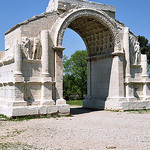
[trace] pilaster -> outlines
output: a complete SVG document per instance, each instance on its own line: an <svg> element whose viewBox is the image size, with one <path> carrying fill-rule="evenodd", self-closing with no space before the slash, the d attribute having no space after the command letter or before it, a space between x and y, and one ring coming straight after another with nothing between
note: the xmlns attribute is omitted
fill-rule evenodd
<svg viewBox="0 0 150 150"><path fill-rule="evenodd" d="M133 83L127 83L126 86L126 97L129 102L131 99L135 99L134 94L134 87Z"/></svg>
<svg viewBox="0 0 150 150"><path fill-rule="evenodd" d="M130 28L126 27L124 29L124 35L123 42L125 54L126 62L126 69L125 76L126 78L130 78L131 77L130 68L130 59L129 44L129 29Z"/></svg>
<svg viewBox="0 0 150 150"><path fill-rule="evenodd" d="M63 50L66 48L60 47L56 47L52 48L55 50L55 77L56 85L55 83L56 93L56 105L66 104L66 102L63 98L63 59L62 61L63 54Z"/></svg>
<svg viewBox="0 0 150 150"><path fill-rule="evenodd" d="M142 73L142 77L143 79L148 78L147 71L147 55L145 54L141 54L141 59Z"/></svg>
<svg viewBox="0 0 150 150"><path fill-rule="evenodd" d="M117 101L125 97L123 96L125 95L124 92L125 91L124 88L124 79L123 64L123 59L124 53L113 53L114 57L113 59L111 73L110 80L109 91L108 100L112 101L111 100L115 101L113 100Z"/></svg>

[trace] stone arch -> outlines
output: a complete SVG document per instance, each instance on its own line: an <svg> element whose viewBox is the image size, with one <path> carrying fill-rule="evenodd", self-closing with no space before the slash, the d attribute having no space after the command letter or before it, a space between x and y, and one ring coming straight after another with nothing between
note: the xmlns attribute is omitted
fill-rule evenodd
<svg viewBox="0 0 150 150"><path fill-rule="evenodd" d="M111 48L111 52L117 51L122 51L121 39L118 28L117 27L117 23L104 12L102 11L97 11L89 9L80 9L72 12L68 15L67 13L66 17L63 13L63 15L53 26L52 32L54 29L56 35L54 41L54 45L56 45L56 47L61 47L62 45L63 36L66 29L66 28L70 28L79 34L83 40L87 48L87 50L91 49L90 44L88 41L88 38L92 40L99 38L98 35L101 36L100 34L104 31L106 31L104 34L108 35L111 39ZM87 34L83 34L83 32L87 29L85 29L81 31L82 25L79 25L78 24L78 23L82 23L83 24L85 21L86 25L86 26L93 30L95 30L93 33L93 35L91 35L91 31L86 31L88 32ZM102 53L98 50L102 50L102 47L97 43L96 42L94 49L96 50L94 51L99 51L98 54L99 56ZM88 50L89 56L91 56L92 55ZM102 43L99 40L98 39L97 42ZM93 38L91 37L89 37L89 35L93 36ZM78 27L74 27L77 25L79 26ZM96 55L98 55L97 54L93 54ZM104 44L103 47L105 46ZM93 26L92 24L93 22ZM98 44L98 48L97 46Z"/></svg>
<svg viewBox="0 0 150 150"><path fill-rule="evenodd" d="M104 109L105 103L114 91L111 87L111 83L113 83L119 75L115 73L115 69L114 67L116 63L120 62L118 55L121 51L121 43L120 30L118 30L118 23L109 17L105 12L88 9L80 9L74 11L69 14L62 14L54 24L50 34L52 35L54 44L54 48L56 53L56 61L55 59L56 64L55 66L56 78L59 82L56 81L56 87L57 91L56 97L58 103L63 103L62 98L62 87L62 76L59 75L64 73L62 73L62 50L65 50L62 46L63 36L66 28L70 28L79 34L83 40L86 46L88 52L87 65L88 74L87 81L87 95L86 99L84 103L84 107ZM119 90L117 88L117 92L114 94L117 95ZM121 66L123 65L119 63L117 67ZM124 87L122 85L119 87ZM125 90L120 90L123 91Z"/></svg>
<svg viewBox="0 0 150 150"><path fill-rule="evenodd" d="M9 116L7 117L17 116L54 114L55 113L68 114L70 109L63 97L63 73L62 52L64 49L62 46L63 35L67 27L72 29L80 35L85 42L88 52L89 57L87 59L88 88L87 95L82 105L87 108L110 109L121 109L125 110L132 109L137 109L150 108L150 81L147 74L147 56L141 54L139 44L136 36L122 23L116 20L115 17L116 8L113 6L95 3L84 0L50 0L50 2L46 12L18 24L7 32L5 34L5 42L6 52L1 52L0 59L0 68L1 82L0 91L1 95L0 108L0 113ZM36 54L37 50L42 53L41 57L36 56L32 57L29 55ZM99 34L102 35L101 28L105 35L100 39ZM27 57L23 57L25 53ZM31 104L35 107L30 107ZM110 48L110 43L112 44Z"/></svg>

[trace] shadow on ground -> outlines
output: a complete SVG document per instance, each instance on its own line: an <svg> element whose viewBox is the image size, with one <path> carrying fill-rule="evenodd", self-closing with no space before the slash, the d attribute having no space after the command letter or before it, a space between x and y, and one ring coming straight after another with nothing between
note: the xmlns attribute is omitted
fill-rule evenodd
<svg viewBox="0 0 150 150"><path fill-rule="evenodd" d="M73 107L70 109L71 115L76 115L88 113L96 111L101 111L99 110L92 109L88 109L81 107Z"/></svg>

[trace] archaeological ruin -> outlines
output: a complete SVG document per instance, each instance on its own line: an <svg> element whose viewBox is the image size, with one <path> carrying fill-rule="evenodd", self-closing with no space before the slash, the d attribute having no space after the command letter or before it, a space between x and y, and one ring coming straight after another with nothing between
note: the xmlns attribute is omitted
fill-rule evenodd
<svg viewBox="0 0 150 150"><path fill-rule="evenodd" d="M138 39L123 23L115 19L116 7L84 0L50 0L46 12L20 23L5 33L5 51L0 51L0 114L3 114L9 117L16 116L55 114L53 113L68 114L70 111L70 107L63 98L63 71L62 56L64 48L62 45L63 36L66 28L70 28L80 35L84 42L88 53L87 62L88 63L87 68L88 79L87 84L87 95L83 103L83 107L87 108L100 109L131 110L129 109L146 109L150 108L150 80L147 74L147 56L142 54L141 55Z"/></svg>

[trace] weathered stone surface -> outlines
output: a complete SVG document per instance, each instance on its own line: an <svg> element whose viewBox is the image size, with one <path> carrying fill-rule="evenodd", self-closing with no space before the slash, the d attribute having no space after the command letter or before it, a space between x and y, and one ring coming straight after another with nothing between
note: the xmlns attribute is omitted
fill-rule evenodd
<svg viewBox="0 0 150 150"><path fill-rule="evenodd" d="M106 109L142 109L150 107L150 80L147 75L147 56L141 54L137 37L125 25L120 22L115 20L115 14L116 8L113 6L91 2L83 0L51 0L47 8L47 12L32 18L17 25L5 33L5 52L1 52L0 61L0 113L9 116L17 116L60 113L67 114L71 111L63 97L63 76L62 53L65 48L62 47L63 36L66 28L70 28L79 34L84 41L88 52L87 62L87 96L82 105L87 108Z"/></svg>
<svg viewBox="0 0 150 150"><path fill-rule="evenodd" d="M55 106L47 106L47 114L54 114L59 112L59 110L58 106L54 105Z"/></svg>
<svg viewBox="0 0 150 150"><path fill-rule="evenodd" d="M58 106L59 110L59 113L62 114L69 114L70 110L70 106L66 104L62 104L64 105L60 105Z"/></svg>
<svg viewBox="0 0 150 150"><path fill-rule="evenodd" d="M39 114L43 115L47 114L47 107L45 106L41 106L39 109Z"/></svg>

